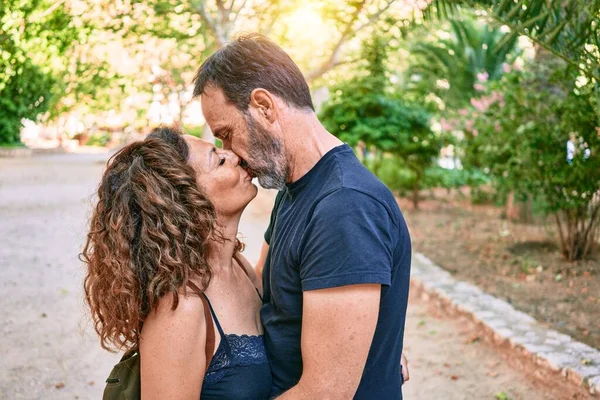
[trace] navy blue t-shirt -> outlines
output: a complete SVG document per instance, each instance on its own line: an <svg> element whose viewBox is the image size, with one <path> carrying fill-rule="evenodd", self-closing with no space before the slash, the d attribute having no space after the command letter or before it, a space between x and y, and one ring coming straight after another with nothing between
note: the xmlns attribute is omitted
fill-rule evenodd
<svg viewBox="0 0 600 400"><path fill-rule="evenodd" d="M302 371L301 339L303 291L367 283L382 285L378 322L361 381L355 399L402 399L400 366L409 284L411 253L410 237L405 222L395 199L389 189L362 165L348 145L341 145L326 153L307 174L278 194L265 238L270 247L265 263L263 278L264 293L261 317L264 326L266 347L273 375L272 397L281 394L299 381Z"/></svg>

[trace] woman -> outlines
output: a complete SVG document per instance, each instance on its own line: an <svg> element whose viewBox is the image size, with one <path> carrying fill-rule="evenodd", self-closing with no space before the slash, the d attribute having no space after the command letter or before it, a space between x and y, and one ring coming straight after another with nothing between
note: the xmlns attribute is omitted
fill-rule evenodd
<svg viewBox="0 0 600 400"><path fill-rule="evenodd" d="M143 141L134 143L119 151L110 161L102 179L83 256L88 268L84 286L96 330L104 348L133 349L139 347L141 366L141 391L143 399L266 399L271 388L271 375L264 347L259 312L260 307L259 282L250 265L239 253L242 244L236 239L241 213L258 192L250 176L239 164L239 158L231 152L215 148L212 144L168 128L157 128ZM207 325L201 296L208 298L214 324L217 328L215 352L206 374L206 355ZM185 287L200 288L200 295Z"/></svg>

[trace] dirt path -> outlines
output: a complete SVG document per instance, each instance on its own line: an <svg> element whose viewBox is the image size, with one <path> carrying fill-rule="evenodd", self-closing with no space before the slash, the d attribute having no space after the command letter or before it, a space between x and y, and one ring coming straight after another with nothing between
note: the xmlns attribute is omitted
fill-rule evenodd
<svg viewBox="0 0 600 400"><path fill-rule="evenodd" d="M405 335L405 351L409 359L411 379L403 388L404 397L408 400L417 399L427 400L431 399L460 400L485 399L510 400L553 400L582 399L588 397L580 393L575 396L557 385L549 387L532 378L534 371L524 371L511 367L508 354L503 354L487 343L481 341L461 321L440 316L426 304L419 300L410 298Z"/></svg>
<svg viewBox="0 0 600 400"><path fill-rule="evenodd" d="M82 267L77 257L82 245L93 192L98 182L106 155L53 155L22 159L0 159L0 343L0 399L97 399L101 397L104 379L119 356L102 351L87 318L82 296ZM494 395L503 392L515 399L557 399L549 391L530 382L521 374L505 366L502 356L483 343L466 343L469 334L461 332L458 321L433 318L423 304L411 302L406 336L412 376L404 391L406 399L494 399ZM262 192L247 210L240 228L247 246L246 256L256 261L273 198L272 193Z"/></svg>

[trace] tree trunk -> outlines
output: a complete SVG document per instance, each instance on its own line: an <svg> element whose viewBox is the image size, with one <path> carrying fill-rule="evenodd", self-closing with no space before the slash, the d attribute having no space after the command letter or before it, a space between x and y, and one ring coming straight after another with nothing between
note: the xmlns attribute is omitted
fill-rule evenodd
<svg viewBox="0 0 600 400"><path fill-rule="evenodd" d="M598 237L600 229L600 204L593 200L585 209L573 210L565 210L556 214L556 219L561 245L561 250L563 254L568 261L573 261L587 258L597 250L598 246Z"/></svg>
<svg viewBox="0 0 600 400"><path fill-rule="evenodd" d="M534 222L533 213L533 199L529 196L526 201L519 201L515 199L515 195L512 191L508 196L506 204L506 218L511 221L516 222L522 223L526 223L530 224Z"/></svg>
<svg viewBox="0 0 600 400"><path fill-rule="evenodd" d="M419 173L415 173L415 180L413 185L412 194L412 200L413 206L415 210L418 210L420 197L419 197L421 177Z"/></svg>

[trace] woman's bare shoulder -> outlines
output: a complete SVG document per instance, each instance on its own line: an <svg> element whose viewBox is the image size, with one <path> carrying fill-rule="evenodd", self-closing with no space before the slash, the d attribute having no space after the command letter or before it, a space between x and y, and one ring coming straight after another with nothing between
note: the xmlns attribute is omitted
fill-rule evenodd
<svg viewBox="0 0 600 400"><path fill-rule="evenodd" d="M143 325L142 336L148 337L149 335L153 337L157 334L161 336L172 336L178 333L188 336L196 336L201 333L205 336L205 320L203 303L199 296L188 290L186 294L179 293L177 306L173 309L175 302L175 297L172 292L165 295L158 301L158 306L149 313Z"/></svg>

